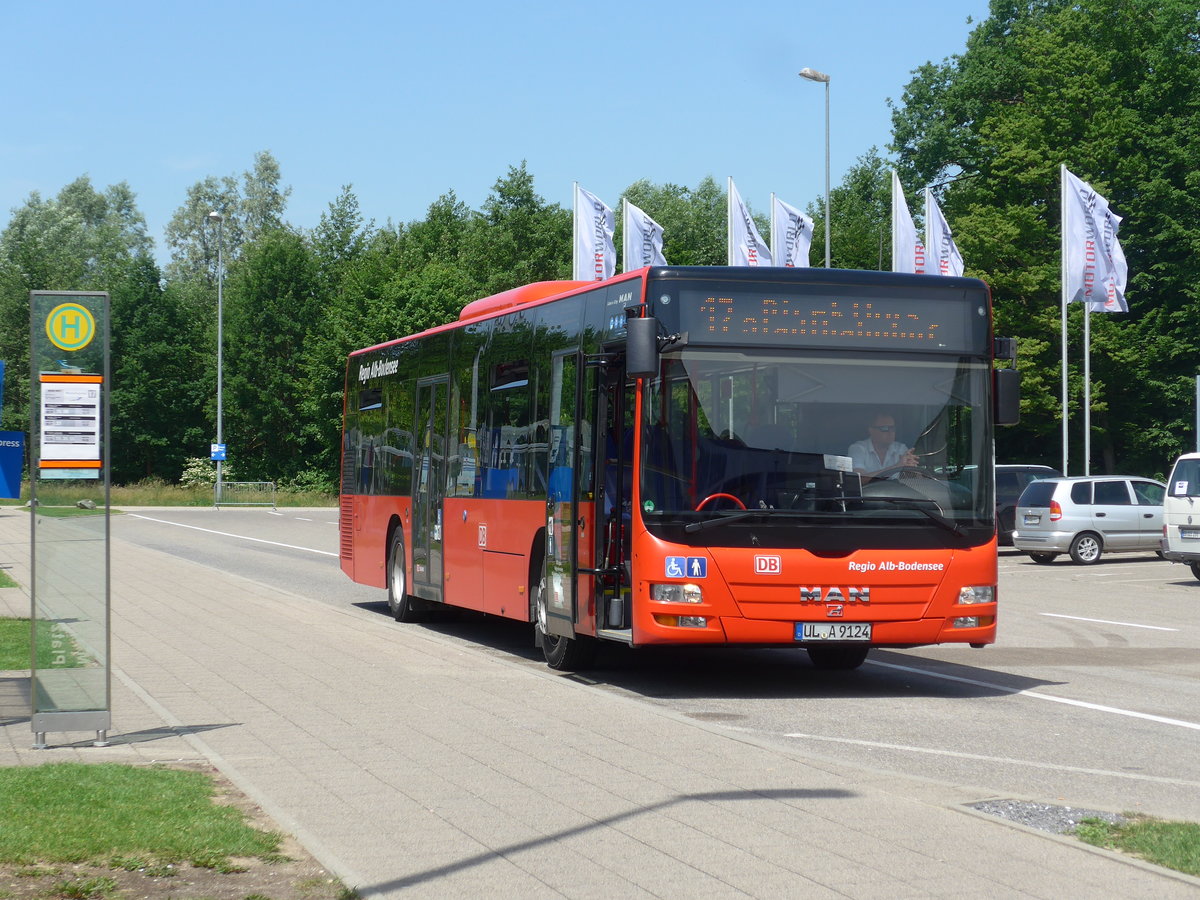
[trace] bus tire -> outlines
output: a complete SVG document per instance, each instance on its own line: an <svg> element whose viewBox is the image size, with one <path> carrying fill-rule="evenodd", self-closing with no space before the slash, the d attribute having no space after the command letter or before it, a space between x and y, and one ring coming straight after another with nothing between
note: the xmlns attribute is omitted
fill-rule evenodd
<svg viewBox="0 0 1200 900"><path fill-rule="evenodd" d="M1191 562L1190 567L1191 571L1194 577L1200 580L1200 562Z"/></svg>
<svg viewBox="0 0 1200 900"><path fill-rule="evenodd" d="M546 629L548 618L548 597L546 565L543 559L539 578L535 585L533 603L535 614L534 622L536 643L541 646L547 664L552 668L558 670L575 670L589 668L594 662L598 646L596 639L586 636L577 635L572 638L549 634Z"/></svg>
<svg viewBox="0 0 1200 900"><path fill-rule="evenodd" d="M862 665L866 658L870 648L865 645L824 645L805 647L815 668L822 670L850 670L855 669Z"/></svg>
<svg viewBox="0 0 1200 900"><path fill-rule="evenodd" d="M388 575L388 607L397 622L408 623L420 621L423 613L417 608L417 601L407 592L406 558L402 528L396 527L389 544L387 569Z"/></svg>

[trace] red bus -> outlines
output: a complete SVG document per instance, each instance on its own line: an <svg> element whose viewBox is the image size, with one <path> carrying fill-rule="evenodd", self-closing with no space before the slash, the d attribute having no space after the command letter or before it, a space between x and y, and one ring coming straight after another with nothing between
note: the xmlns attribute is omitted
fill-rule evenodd
<svg viewBox="0 0 1200 900"><path fill-rule="evenodd" d="M385 588L394 618L410 622L445 606L529 621L551 667L584 668L602 640L632 645L731 644L802 647L819 668L850 669L862 664L870 648L965 642L978 648L996 639L996 559L993 426L1017 420L1017 370L993 366L997 348L1011 361L1014 342L993 338L989 290L975 279L809 268L662 267L637 270L600 282L542 282L471 302L455 322L350 354L346 376L340 528L340 566L354 581ZM856 465L855 450L879 423L905 453L900 464L868 476Z"/></svg>

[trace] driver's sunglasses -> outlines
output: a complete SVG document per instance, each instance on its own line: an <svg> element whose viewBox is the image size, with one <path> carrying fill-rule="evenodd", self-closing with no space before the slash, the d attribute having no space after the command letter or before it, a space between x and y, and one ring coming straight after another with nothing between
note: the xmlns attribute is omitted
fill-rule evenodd
<svg viewBox="0 0 1200 900"><path fill-rule="evenodd" d="M895 430L895 425L874 425L869 427L882 432L891 432Z"/></svg>

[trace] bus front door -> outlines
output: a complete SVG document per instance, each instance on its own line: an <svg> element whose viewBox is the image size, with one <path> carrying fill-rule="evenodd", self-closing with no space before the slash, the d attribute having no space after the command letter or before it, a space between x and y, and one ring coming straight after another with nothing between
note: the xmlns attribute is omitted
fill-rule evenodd
<svg viewBox="0 0 1200 900"><path fill-rule="evenodd" d="M448 380L447 375L418 381L415 420L417 424L416 467L413 482L413 514L412 533L414 593L423 598L440 602L443 598L443 568L442 521L446 474L445 438L446 433Z"/></svg>
<svg viewBox="0 0 1200 900"><path fill-rule="evenodd" d="M573 638L582 624L584 633L594 632L594 625L584 623L594 614L593 578L579 572L593 568L591 534L595 526L595 506L592 417L580 414L581 403L596 396L595 369L583 368L578 350L556 354L552 359L549 422L547 517L547 570L545 631L548 635Z"/></svg>

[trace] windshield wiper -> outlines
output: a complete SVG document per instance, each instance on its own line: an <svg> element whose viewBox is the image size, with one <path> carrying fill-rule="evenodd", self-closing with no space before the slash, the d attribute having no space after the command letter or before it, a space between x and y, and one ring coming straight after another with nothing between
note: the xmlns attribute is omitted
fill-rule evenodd
<svg viewBox="0 0 1200 900"><path fill-rule="evenodd" d="M692 533L720 525L727 524L755 516L808 518L815 517L826 517L838 514L831 511L807 510L788 508L762 507L732 510L713 511L714 518L690 523L683 527L686 532Z"/></svg>
<svg viewBox="0 0 1200 900"><path fill-rule="evenodd" d="M719 524L727 524L734 521L738 521L749 517L775 511L767 509L746 509L742 510L731 510L715 511L714 515L718 517L690 523L684 527L684 531L690 533L700 531Z"/></svg>
<svg viewBox="0 0 1200 900"><path fill-rule="evenodd" d="M904 507L914 509L920 512L936 524L959 536L965 536L969 533L962 525L945 516L936 502L926 498L877 496L871 495L857 498L863 501L878 501L891 503L899 507Z"/></svg>

